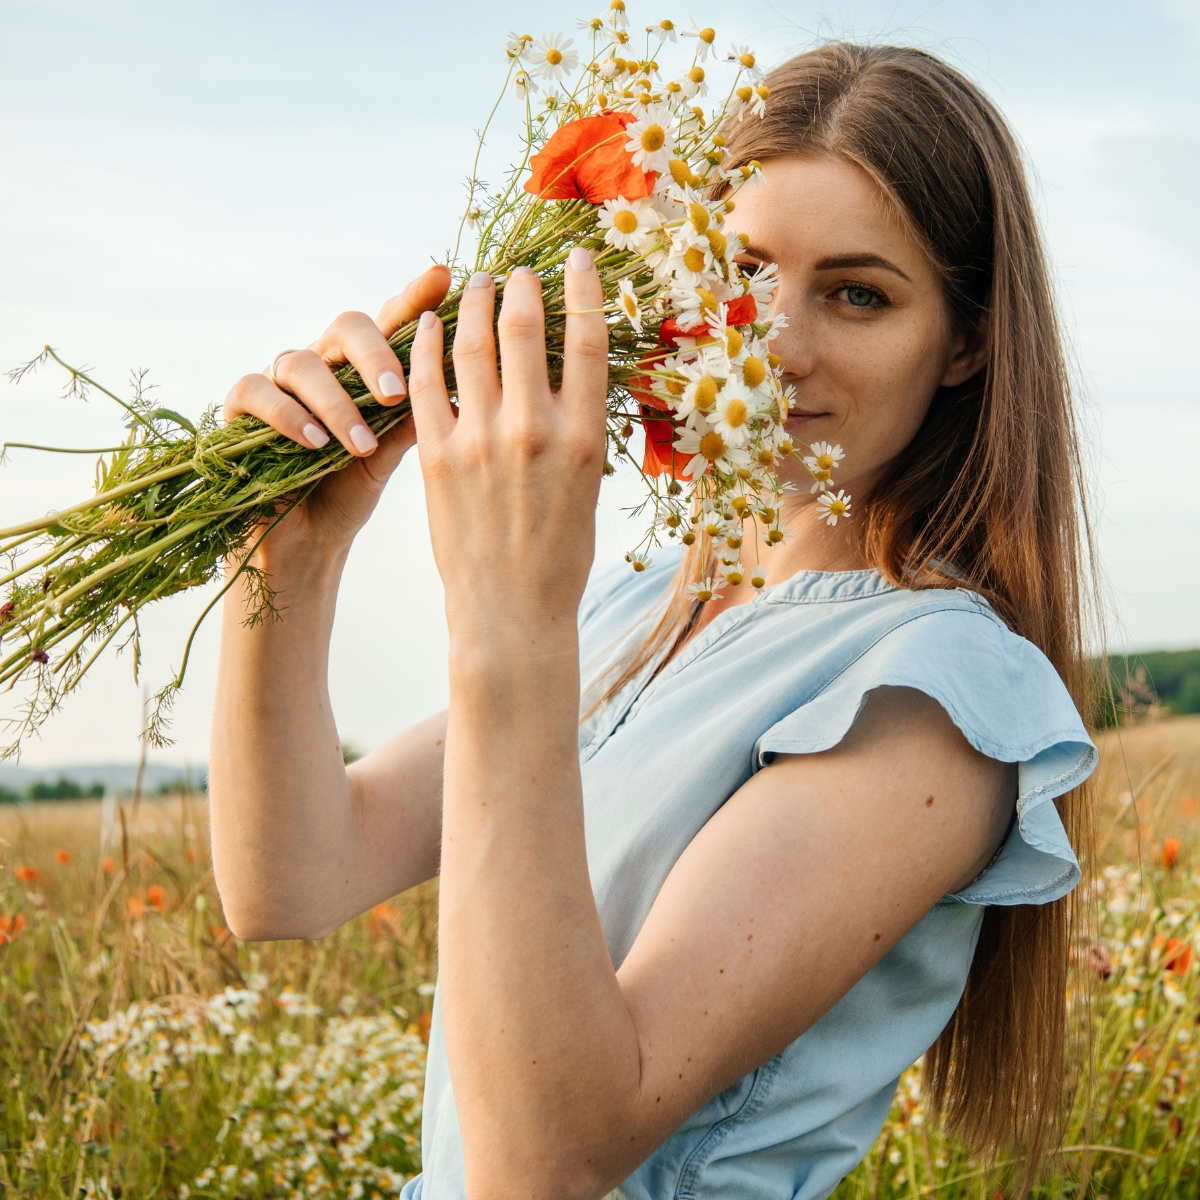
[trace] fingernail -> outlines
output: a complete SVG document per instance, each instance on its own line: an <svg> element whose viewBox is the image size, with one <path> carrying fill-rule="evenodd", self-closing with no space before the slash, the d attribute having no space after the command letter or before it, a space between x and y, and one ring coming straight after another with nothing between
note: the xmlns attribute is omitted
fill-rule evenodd
<svg viewBox="0 0 1200 1200"><path fill-rule="evenodd" d="M319 449L328 443L330 437L325 430L312 423L306 423L303 427L301 433L312 449Z"/></svg>
<svg viewBox="0 0 1200 1200"><path fill-rule="evenodd" d="M584 248L580 246L576 246L570 252L568 259L569 264L573 269L580 270L590 270L593 266L593 261L589 252Z"/></svg>
<svg viewBox="0 0 1200 1200"><path fill-rule="evenodd" d="M378 385L380 394L386 397L404 396L405 388L403 381L395 372L385 371L378 376Z"/></svg>
<svg viewBox="0 0 1200 1200"><path fill-rule="evenodd" d="M468 285L469 288L474 288L487 287L492 285L493 281L491 274L485 271L477 271L471 275Z"/></svg>
<svg viewBox="0 0 1200 1200"><path fill-rule="evenodd" d="M348 431L349 438L355 449L364 454L371 452L377 447L377 442L371 431L363 424L354 424Z"/></svg>
<svg viewBox="0 0 1200 1200"><path fill-rule="evenodd" d="M419 328L424 329L428 329L432 327L436 318L434 313L430 310L427 310L421 314L419 321Z"/></svg>
<svg viewBox="0 0 1200 1200"><path fill-rule="evenodd" d="M530 276L536 274L531 268L522 265L514 268L510 273L510 278L515 278L519 276L530 275Z"/></svg>

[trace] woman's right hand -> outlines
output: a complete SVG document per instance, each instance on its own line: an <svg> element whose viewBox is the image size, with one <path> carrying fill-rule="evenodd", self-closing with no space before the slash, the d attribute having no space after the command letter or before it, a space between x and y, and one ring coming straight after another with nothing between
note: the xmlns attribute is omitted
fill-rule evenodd
<svg viewBox="0 0 1200 1200"><path fill-rule="evenodd" d="M416 438L414 421L407 419L377 442L360 415L358 407L338 382L330 365L353 364L379 404L397 405L407 396L402 367L387 340L398 328L441 303L452 278L446 266L433 266L385 304L376 321L361 313L343 313L310 347L282 356L275 367L276 385L267 372L245 375L231 390L223 407L226 421L243 414L253 415L299 444L314 449L326 444L332 432L356 461L328 477L271 534L254 556L262 566L269 559L291 558L294 550L343 552L374 509L388 479Z"/></svg>

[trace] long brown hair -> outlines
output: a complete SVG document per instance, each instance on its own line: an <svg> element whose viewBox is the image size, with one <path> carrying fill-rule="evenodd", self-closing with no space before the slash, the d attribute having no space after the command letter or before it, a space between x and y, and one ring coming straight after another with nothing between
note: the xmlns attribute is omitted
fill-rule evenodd
<svg viewBox="0 0 1200 1200"><path fill-rule="evenodd" d="M954 332L990 340L986 368L961 387L939 390L914 441L873 489L860 510L858 531L866 558L892 582L906 588L969 588L984 596L1009 627L1038 646L1058 670L1086 719L1090 712L1084 609L1094 601L1091 546L1075 417L1048 269L1017 145L1001 114L973 83L932 55L910 48L832 43L793 58L771 73L765 117L730 124L728 167L783 157L837 155L866 170L924 246L940 274ZM924 1083L935 1115L983 1154L1014 1150L1024 1156L1026 1187L1039 1171L1051 1146L1062 1098L1069 954L1082 902L1073 896L1041 906L988 907L964 995L947 1027L925 1058ZM685 588L699 569L694 546L659 622L610 692L686 629L696 613ZM1077 854L1086 861L1092 837L1088 794L1079 788L1056 802Z"/></svg>

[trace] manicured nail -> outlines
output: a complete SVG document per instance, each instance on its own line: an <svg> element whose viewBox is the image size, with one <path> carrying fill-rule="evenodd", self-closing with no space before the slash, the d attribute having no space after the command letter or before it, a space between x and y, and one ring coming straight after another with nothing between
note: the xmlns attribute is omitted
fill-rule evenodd
<svg viewBox="0 0 1200 1200"><path fill-rule="evenodd" d="M570 252L568 259L569 265L576 270L591 270L593 266L593 261L589 252L584 248L580 246L576 246Z"/></svg>
<svg viewBox="0 0 1200 1200"><path fill-rule="evenodd" d="M378 377L378 385L380 393L385 397L396 397L405 395L405 387L403 381L395 372L385 371Z"/></svg>
<svg viewBox="0 0 1200 1200"><path fill-rule="evenodd" d="M364 454L371 452L377 447L377 442L371 431L363 424L354 424L348 431L349 438L355 449Z"/></svg>
<svg viewBox="0 0 1200 1200"><path fill-rule="evenodd" d="M492 285L493 281L491 274L485 271L476 271L470 278L468 285L469 288L474 288L487 287Z"/></svg>
<svg viewBox="0 0 1200 1200"><path fill-rule="evenodd" d="M421 314L419 321L419 328L424 329L428 329L432 327L436 319L435 315L431 310L427 310Z"/></svg>
<svg viewBox="0 0 1200 1200"><path fill-rule="evenodd" d="M536 274L533 270L526 266L522 265L514 268L510 273L510 278L514 278L527 275L531 276Z"/></svg>
<svg viewBox="0 0 1200 1200"><path fill-rule="evenodd" d="M325 430L311 422L305 424L302 429L302 435L310 446L315 449L320 448L327 444L329 440L329 436Z"/></svg>

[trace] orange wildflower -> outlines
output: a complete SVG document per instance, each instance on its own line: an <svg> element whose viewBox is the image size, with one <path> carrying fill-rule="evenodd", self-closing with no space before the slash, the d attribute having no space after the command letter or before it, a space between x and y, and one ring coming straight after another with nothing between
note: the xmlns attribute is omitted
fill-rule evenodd
<svg viewBox="0 0 1200 1200"><path fill-rule="evenodd" d="M1180 797L1178 804L1178 810L1180 815L1186 819L1190 819L1195 817L1200 807L1195 796L1189 793Z"/></svg>
<svg viewBox="0 0 1200 1200"><path fill-rule="evenodd" d="M420 1014L418 1018L418 1025L421 1038L428 1045L432 1021L432 1009Z"/></svg>
<svg viewBox="0 0 1200 1200"><path fill-rule="evenodd" d="M1180 974L1186 973L1190 965L1192 954L1192 945L1175 938L1170 938L1166 943L1163 955L1163 965L1165 970Z"/></svg>
<svg viewBox="0 0 1200 1200"><path fill-rule="evenodd" d="M131 915L136 918L143 916L144 906L143 899L139 896L130 896L127 900L127 906Z"/></svg>
<svg viewBox="0 0 1200 1200"><path fill-rule="evenodd" d="M70 853L65 849L61 848L55 852L55 857L58 863L63 866L69 865L71 858Z"/></svg>
<svg viewBox="0 0 1200 1200"><path fill-rule="evenodd" d="M147 899L149 904L161 913L165 911L166 905L166 900L165 889L160 885L156 884L150 886L147 890Z"/></svg>
<svg viewBox="0 0 1200 1200"><path fill-rule="evenodd" d="M38 875L38 870L36 866L28 864L17 865L14 873L17 880L24 883L32 883L36 882Z"/></svg>
<svg viewBox="0 0 1200 1200"><path fill-rule="evenodd" d="M1163 844L1161 857L1163 866L1168 869L1173 868L1176 864L1179 855L1180 843L1178 838L1172 837L1165 839Z"/></svg>
<svg viewBox="0 0 1200 1200"><path fill-rule="evenodd" d="M0 915L0 945L7 944L13 941L26 927L26 922L24 917L20 912L14 916Z"/></svg>
<svg viewBox="0 0 1200 1200"><path fill-rule="evenodd" d="M583 198L594 205L622 196L629 201L651 195L656 178L656 172L643 172L626 149L625 127L635 119L630 113L605 112L599 115L581 118L560 126L541 149L530 158L531 175L524 185L525 191L542 198L554 200Z"/></svg>
<svg viewBox="0 0 1200 1200"><path fill-rule="evenodd" d="M102 862L102 867L105 874L114 874L117 869L117 863L112 857L106 856Z"/></svg>

